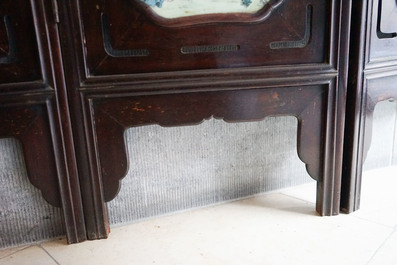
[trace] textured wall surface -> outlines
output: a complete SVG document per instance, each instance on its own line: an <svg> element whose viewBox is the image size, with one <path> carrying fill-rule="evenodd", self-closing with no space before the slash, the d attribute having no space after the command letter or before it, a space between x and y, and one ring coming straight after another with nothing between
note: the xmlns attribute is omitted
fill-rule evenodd
<svg viewBox="0 0 397 265"><path fill-rule="evenodd" d="M297 122L293 117L271 117L259 122L229 124L221 120L212 119L195 126L165 128L155 125L128 129L125 136L129 147L130 169L127 175L122 181L122 185L119 195L108 204L112 226L134 222L141 219L196 207L204 206L272 190L312 181L304 169L304 165L299 159L296 152ZM64 233L61 224L61 211L47 204L42 198L39 191L30 184L27 178L20 143L13 139L0 139L0 248L52 238ZM375 112L373 142L364 167L368 170L397 163L396 122L396 103L382 102L377 105Z"/></svg>
<svg viewBox="0 0 397 265"><path fill-rule="evenodd" d="M364 170L368 170L395 165L397 164L397 103L395 102L384 101L379 103L375 106L373 126L372 144L371 144L366 160L364 164Z"/></svg>
<svg viewBox="0 0 397 265"><path fill-rule="evenodd" d="M296 149L297 139L297 120L293 117L270 117L261 122L227 123L221 120L211 119L199 125L174 128L163 128L157 125L129 129L126 134L130 157L130 169L128 174L122 182L122 187L119 195L108 205L112 224L128 223L141 218L217 203L222 201L231 200L267 191L312 181L305 170L305 165L299 160Z"/></svg>
<svg viewBox="0 0 397 265"><path fill-rule="evenodd" d="M27 175L20 143L16 139L0 139L0 248L31 242L33 242L55 237L64 234L62 226L60 209L50 206L41 196L41 192L30 184Z"/></svg>

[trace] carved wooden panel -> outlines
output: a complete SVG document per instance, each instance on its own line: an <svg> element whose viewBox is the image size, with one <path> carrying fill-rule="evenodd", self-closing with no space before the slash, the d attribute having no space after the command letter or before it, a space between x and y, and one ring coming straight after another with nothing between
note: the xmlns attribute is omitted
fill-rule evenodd
<svg viewBox="0 0 397 265"><path fill-rule="evenodd" d="M42 80L41 68L38 50L31 4L27 1L17 0L15 1L0 1L0 90L12 90L5 88L3 84L27 82L39 80Z"/></svg>
<svg viewBox="0 0 397 265"><path fill-rule="evenodd" d="M300 158L305 163L310 174L316 181L321 175L321 157L323 144L321 139L322 123L326 111L324 103L326 99L328 86L317 86L312 87L289 87L283 88L211 92L186 93L171 95L133 96L112 97L110 100L103 97L95 97L90 101L93 111L92 116L95 129L99 162L104 189L105 200L110 201L115 197L119 189L119 182L126 174L128 170L126 148L124 142L124 131L130 127L157 124L164 126L174 126L198 124L204 120L212 117L230 122L235 122L261 120L270 115L292 115L297 117L299 122L298 129L300 148L298 152Z"/></svg>
<svg viewBox="0 0 397 265"><path fill-rule="evenodd" d="M375 62L381 59L385 60L389 60L393 57L397 57L397 4L396 0L375 0L370 4L369 8L372 8L371 26L369 27L370 31L371 44L370 45L370 62Z"/></svg>
<svg viewBox="0 0 397 265"><path fill-rule="evenodd" d="M341 209L348 213L360 208L361 185L362 169L372 139L372 117L375 106L378 102L390 99L396 99L397 65L397 2L393 0L373 0L371 1L356 1L353 6L351 51L350 58L349 81L347 100L345 141L344 148L344 160L341 196Z"/></svg>
<svg viewBox="0 0 397 265"><path fill-rule="evenodd" d="M54 206L63 208L63 223L65 227L68 242L72 243L84 240L86 237L79 206L80 195L76 191L75 180L69 178L74 175L73 168L65 162L66 159L62 142L63 140L59 130L59 125L54 98L50 96L44 96L37 96L23 97L18 96L10 97L0 97L0 104L0 137L12 137L18 139L22 145L25 163L29 180L34 186L40 190L43 197L47 202Z"/></svg>
<svg viewBox="0 0 397 265"><path fill-rule="evenodd" d="M378 10L377 29L377 34L379 38L392 38L397 37L397 24L396 26L397 18L397 2L392 0L388 1L389 0L379 0Z"/></svg>
<svg viewBox="0 0 397 265"><path fill-rule="evenodd" d="M236 68L251 66L261 66L294 64L327 63L329 58L329 27L328 22L331 15L327 1L303 1L271 0L265 3L263 8L254 14L235 13L200 15L170 19L163 18L153 13L149 7L140 0L118 0L110 2L92 0L81 2L81 11L83 42L85 49L86 65L88 77L98 76L200 69Z"/></svg>
<svg viewBox="0 0 397 265"><path fill-rule="evenodd" d="M382 72L369 73L364 79L362 95L358 97L361 102L356 105L358 113L355 119L352 117L354 113L347 114L347 130L345 140L346 141L345 148L344 168L343 177L341 199L341 209L345 212L349 213L360 209L361 189L361 182L363 170L363 166L372 141L373 121L373 115L376 104L383 101L390 100L397 100L397 65L392 69L386 69ZM354 101L350 97L348 103Z"/></svg>
<svg viewBox="0 0 397 265"><path fill-rule="evenodd" d="M128 127L155 124L170 126L195 124L212 117L231 122L260 120L269 115L295 115L299 121L298 152L310 175L317 180L317 211L322 215L339 214L339 197L343 131L348 37L350 22L350 1L328 0L268 0L259 11L251 13L210 13L172 18L157 15L145 2L161 5L162 0L120 0L108 1L60 1L60 26L64 56L65 74L69 97L84 206L85 220L89 239L104 238L109 232L106 203L115 197L128 168L123 133Z"/></svg>
<svg viewBox="0 0 397 265"><path fill-rule="evenodd" d="M40 0L25 1L19 0L2 0L0 6L0 137L15 137L22 143L28 177L31 183L40 190L43 196L49 203L62 209L66 235L70 243L86 240L86 233L76 166L76 162L64 78L63 66L57 26L52 1Z"/></svg>
<svg viewBox="0 0 397 265"><path fill-rule="evenodd" d="M334 171L324 159L330 159L328 148L335 144L331 139L324 138L323 133L334 126L332 121L328 119L332 107L325 104L334 97L332 92L334 85L326 85L310 86L309 84L295 87L284 87L243 90L221 91L134 96L126 94L104 95L96 95L88 96L87 104L91 110L91 119L92 137L90 156L98 158L91 161L98 170L94 172L92 182L99 186L103 193L105 201L111 201L117 194L120 187L120 181L126 174L128 169L126 148L124 141L124 132L128 127L156 124L163 126L176 126L197 124L212 117L231 122L251 121L260 120L270 115L292 115L298 117L298 155L305 164L309 174L318 181L318 188L317 209L321 215L337 214L339 210L339 197L334 189L337 179L334 179Z"/></svg>
<svg viewBox="0 0 397 265"><path fill-rule="evenodd" d="M0 128L0 136L14 137L21 141L23 148L27 170L31 183L42 191L44 199L54 206L60 207L61 203L57 179L57 173L53 144L51 140L51 130L48 116L49 114L45 101L41 104L25 105L9 105L4 103L0 105L0 121L2 125Z"/></svg>

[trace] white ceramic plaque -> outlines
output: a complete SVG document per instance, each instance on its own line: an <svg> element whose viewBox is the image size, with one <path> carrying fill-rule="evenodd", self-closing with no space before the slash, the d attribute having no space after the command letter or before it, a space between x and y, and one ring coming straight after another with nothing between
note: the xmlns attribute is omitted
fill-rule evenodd
<svg viewBox="0 0 397 265"><path fill-rule="evenodd" d="M244 13L253 14L262 9L269 0L140 0L148 5L158 15L164 18L171 19L199 15L215 14L238 13Z"/></svg>

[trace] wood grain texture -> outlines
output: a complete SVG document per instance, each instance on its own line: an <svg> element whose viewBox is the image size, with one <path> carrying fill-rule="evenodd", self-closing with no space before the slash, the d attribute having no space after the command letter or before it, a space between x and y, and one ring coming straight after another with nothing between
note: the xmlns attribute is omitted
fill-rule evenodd
<svg viewBox="0 0 397 265"><path fill-rule="evenodd" d="M141 5L140 1L123 1L111 2L90 1L81 6L81 18L83 25L86 50L87 78L92 78L102 76L141 73L155 73L170 71L205 69L238 68L251 66L280 65L303 63L322 63L328 60L326 40L329 29L327 22L331 15L324 1L312 3L308 1L287 1L277 2L277 6L264 21L239 23L232 22L224 23L211 22L211 17L203 16L199 18L200 24L190 25L176 25L171 28L156 24L152 16L135 5ZM312 21L313 26L310 40L305 47L291 47L287 49L275 50L270 47L271 42L301 40L305 38L307 19L307 5L313 6ZM208 46L209 45L238 45L238 50L231 52L212 52L189 54L181 52L181 48L186 47ZM103 47L107 43L115 50L121 51L126 50L146 51L144 56L112 56ZM105 33L100 25L104 22L102 16L106 16ZM189 22L194 18L186 18Z"/></svg>
<svg viewBox="0 0 397 265"><path fill-rule="evenodd" d="M307 164L308 171L318 182L318 196L316 209L322 215L339 214L339 202L347 65L347 54L350 20L350 1L333 1L284 0L262 21L229 22L211 20L213 16L202 16L196 21L180 21L174 25L165 25L137 6L137 1L67 1L60 3L60 30L65 62L65 74L71 110L71 115L87 229L88 239L106 238L109 231L106 203L117 195L121 180L128 169L123 132L129 127L156 124L164 126L174 126L197 124L212 117L231 122L260 120L269 115L294 115L299 119L298 147L299 157ZM287 47L283 49L272 49L270 44L275 41L293 41L305 40L305 45Z"/></svg>
<svg viewBox="0 0 397 265"><path fill-rule="evenodd" d="M54 2L42 0L32 0L29 4L4 1L0 4L4 24L0 29L2 58L10 56L10 46L15 42L15 60L0 64L0 118L4 125L0 131L2 137L17 137L22 143L30 181L41 190L47 201L63 208L65 227L69 243L91 239L106 238L109 232L106 202L115 197L128 167L123 133L128 127L155 124L170 126L197 124L212 117L231 122L260 120L269 115L295 115L298 119L298 155L307 165L308 172L318 182L316 210L322 215L338 215L346 85L348 36L350 23L350 1L271 0L259 13L252 15L239 14L200 16L187 19L163 20L144 10L140 2L123 0L111 1L70 1Z"/></svg>
<svg viewBox="0 0 397 265"><path fill-rule="evenodd" d="M374 1L354 1L353 11L352 38L348 89L344 156L341 201L341 210L348 213L356 211L360 206L362 167L371 142L372 132L372 117L375 106L378 102L396 98L395 85L397 73L396 49L397 45L397 37L392 34L386 35L380 33L382 23L394 22L397 18L396 16L386 16L384 5L397 7L397 3L393 0Z"/></svg>
<svg viewBox="0 0 397 265"><path fill-rule="evenodd" d="M78 242L86 239L85 227L75 155L64 80L63 66L57 29L53 15L52 3L48 1L37 0L28 2L22 1L4 1L0 3L1 16L9 18L15 38L15 61L0 64L0 120L2 124L0 131L0 137L14 137L20 140L22 144L29 179L33 185L39 188L44 198L53 205L62 208L65 232L70 243ZM9 51L9 41L1 41L0 45L7 44L1 47ZM0 36L4 36L0 30Z"/></svg>
<svg viewBox="0 0 397 265"><path fill-rule="evenodd" d="M301 88L265 89L235 91L186 93L171 95L161 95L128 97L124 96L120 98L108 100L101 98L92 100L93 115L96 133L102 178L105 188L105 200L109 201L115 197L119 188L119 180L124 177L128 169L124 140L124 130L130 127L157 124L164 126L174 126L198 124L212 117L230 122L252 121L261 120L270 115L295 115L299 121L298 141L303 149L298 150L299 156L307 165L309 172L314 179L318 179L320 174L321 156L321 128L313 130L313 126L321 126L321 119L324 112L324 94L326 89L320 87ZM302 104L303 100L307 104Z"/></svg>
<svg viewBox="0 0 397 265"><path fill-rule="evenodd" d="M26 1L21 1L1 1L0 4L0 85L0 91L11 92L17 89L9 85L5 86L7 84L26 82L30 82L43 79L40 65L39 56L34 27L32 11L29 4L26 4Z"/></svg>
<svg viewBox="0 0 397 265"><path fill-rule="evenodd" d="M28 175L32 184L36 187L41 190L43 197L51 204L60 208L61 204L56 176L56 168L54 158L54 152L51 141L47 141L51 138L51 132L45 103L40 105L22 106L2 106L0 109L0 118L2 125L0 133L3 137L8 136L14 137L21 141L23 147Z"/></svg>

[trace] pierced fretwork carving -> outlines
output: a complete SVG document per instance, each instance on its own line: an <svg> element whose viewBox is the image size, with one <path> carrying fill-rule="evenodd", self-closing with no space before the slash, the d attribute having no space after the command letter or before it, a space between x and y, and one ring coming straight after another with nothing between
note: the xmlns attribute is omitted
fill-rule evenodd
<svg viewBox="0 0 397 265"><path fill-rule="evenodd" d="M296 41L279 41L271 42L270 44L270 48L273 49L284 49L299 48L303 48L307 46L309 42L311 37L312 25L312 11L313 7L310 5L308 5L306 15L305 33L303 39Z"/></svg>
<svg viewBox="0 0 397 265"><path fill-rule="evenodd" d="M239 50L240 49L239 45L229 45L226 44L222 45L212 45L192 46L186 46L181 48L181 53L184 54L190 54L205 53L209 53L228 52L235 52Z"/></svg>

